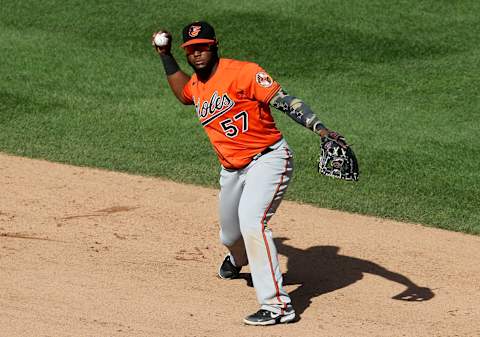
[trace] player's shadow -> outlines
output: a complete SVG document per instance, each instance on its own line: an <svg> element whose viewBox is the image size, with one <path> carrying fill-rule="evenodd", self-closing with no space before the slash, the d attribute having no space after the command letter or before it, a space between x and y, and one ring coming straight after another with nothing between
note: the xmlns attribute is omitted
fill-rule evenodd
<svg viewBox="0 0 480 337"><path fill-rule="evenodd" d="M305 249L300 249L286 244L287 238L277 238L275 241L278 253L287 257L287 271L284 275L284 285L300 285L296 289L289 293L297 314L301 315L310 305L313 298L348 286L362 279L364 272L380 276L390 281L396 282L405 286L406 290L392 297L396 300L411 301L424 301L432 299L435 295L430 288L418 286L406 276L389 270L373 262L354 257L339 254L339 247L333 246L315 246ZM251 287L251 279L249 274L241 273L240 277L245 279Z"/></svg>

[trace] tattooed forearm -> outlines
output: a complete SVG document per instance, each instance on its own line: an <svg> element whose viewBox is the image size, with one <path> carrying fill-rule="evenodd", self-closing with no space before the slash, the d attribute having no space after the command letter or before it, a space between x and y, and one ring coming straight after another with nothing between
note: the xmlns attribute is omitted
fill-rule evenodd
<svg viewBox="0 0 480 337"><path fill-rule="evenodd" d="M307 105L300 99L296 97L288 95L282 88L276 94L270 101L270 105L279 110L285 113L297 122L302 125L316 133L322 136L324 136L328 131L321 121L318 118L308 105Z"/></svg>

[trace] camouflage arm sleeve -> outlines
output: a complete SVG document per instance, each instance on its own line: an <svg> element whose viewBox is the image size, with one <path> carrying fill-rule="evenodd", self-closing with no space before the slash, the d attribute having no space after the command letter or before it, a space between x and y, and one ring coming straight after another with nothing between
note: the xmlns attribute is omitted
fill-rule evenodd
<svg viewBox="0 0 480 337"><path fill-rule="evenodd" d="M321 121L318 118L308 105L307 105L300 99L296 97L288 95L281 87L280 89L270 101L270 105L279 110L285 113L297 122L302 125L316 133L322 136L328 131Z"/></svg>

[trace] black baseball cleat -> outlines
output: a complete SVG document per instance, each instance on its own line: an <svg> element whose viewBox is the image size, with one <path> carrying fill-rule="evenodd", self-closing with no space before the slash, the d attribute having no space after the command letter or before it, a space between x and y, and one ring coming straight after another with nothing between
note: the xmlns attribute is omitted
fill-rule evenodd
<svg viewBox="0 0 480 337"><path fill-rule="evenodd" d="M234 279L239 277L239 272L240 274L241 267L237 267L233 265L233 264L230 260L230 255L227 255L224 260L218 271L218 276L223 279Z"/></svg>
<svg viewBox="0 0 480 337"><path fill-rule="evenodd" d="M248 316L244 319L244 323L250 325L261 325L259 326L272 325L282 323L287 323L292 322L295 318L295 311L290 305L284 312L283 314L275 313L269 310L261 309L252 315Z"/></svg>

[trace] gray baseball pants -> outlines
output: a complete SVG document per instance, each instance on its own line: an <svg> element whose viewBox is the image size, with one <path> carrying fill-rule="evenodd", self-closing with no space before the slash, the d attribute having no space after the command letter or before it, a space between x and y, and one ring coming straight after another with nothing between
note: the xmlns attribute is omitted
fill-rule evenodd
<svg viewBox="0 0 480 337"><path fill-rule="evenodd" d="M254 160L246 167L240 170L231 170L222 168L220 178L220 237L221 241L230 251L237 266L249 265L250 270L258 301L263 309L281 313L291 301L282 284L283 282L276 249L271 230L268 226L268 222L277 209L289 184L293 171L293 158L287 142L283 139L271 146L272 151L265 154Z"/></svg>

